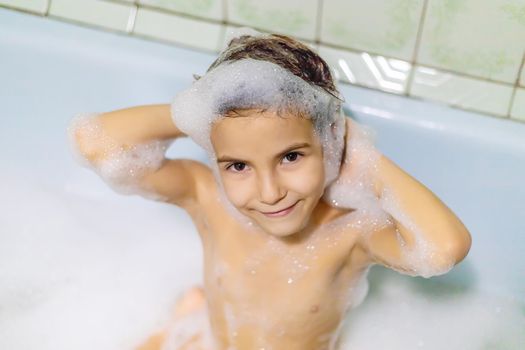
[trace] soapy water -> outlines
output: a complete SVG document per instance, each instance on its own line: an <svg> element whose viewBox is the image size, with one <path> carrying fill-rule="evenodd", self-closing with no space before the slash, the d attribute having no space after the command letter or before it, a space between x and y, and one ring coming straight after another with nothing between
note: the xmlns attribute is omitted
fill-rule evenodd
<svg viewBox="0 0 525 350"><path fill-rule="evenodd" d="M37 183L10 177L0 184L3 200L11 205L0 224L0 349L27 350L90 350L94 349L113 350L131 349L167 323L177 299L189 286L200 282L202 265L200 243L190 219L178 208L133 197L125 197L102 191L103 187L88 171L81 172L67 184L69 192L51 191ZM525 347L525 305L520 301L485 294L469 279L475 271L452 271L447 275L431 279L411 278L375 266L369 274L370 290L364 303L352 310L341 334L343 338L341 349L375 350L379 349L400 350L412 349L447 350L517 350ZM73 189L79 183L91 190L91 197L82 195ZM449 274L461 281L452 284Z"/></svg>
<svg viewBox="0 0 525 350"><path fill-rule="evenodd" d="M94 349L111 350L133 349L156 331L167 325L177 300L188 287L201 283L202 255L199 238L189 217L177 207L132 196L121 196L108 189L94 173L79 167L72 172L63 188L49 187L34 179L5 170L0 187L4 203L10 204L4 208L0 225L0 349L27 350L90 350ZM475 267L464 262L446 275L429 279L408 277L374 266L369 275L370 286L368 295L361 305L351 310L346 323L341 330L341 349L375 350L379 349L400 350L412 349L447 350L515 350L525 348L525 305L522 300L487 294L475 283ZM40 176L53 176L53 169L45 169Z"/></svg>

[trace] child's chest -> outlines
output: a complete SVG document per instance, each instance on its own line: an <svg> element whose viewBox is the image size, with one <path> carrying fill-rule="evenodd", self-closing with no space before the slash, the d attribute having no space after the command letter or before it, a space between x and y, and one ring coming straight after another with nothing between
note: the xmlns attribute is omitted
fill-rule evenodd
<svg viewBox="0 0 525 350"><path fill-rule="evenodd" d="M233 343L232 336L245 334L246 339L256 339L255 333L260 332L257 337L262 336L266 344L273 343L267 336L277 336L275 345L284 339L277 335L289 337L294 344L305 344L316 337L333 332L339 323L351 299L369 264L367 257L356 253L361 232L349 225L346 214L322 225L304 239L288 244L274 238L255 235L237 223L217 201L191 215L203 239L204 267L204 282L210 317L215 334L225 343ZM256 348L251 345L239 348ZM302 345L299 349L308 349Z"/></svg>
<svg viewBox="0 0 525 350"><path fill-rule="evenodd" d="M222 232L219 238L205 248L205 285L212 318L218 319L220 324L235 324L234 328L243 325L276 333L294 330L303 334L309 330L321 331L331 329L337 325L345 310L352 287L363 273L363 266L352 265L350 257L357 240L357 234L339 229L320 229L303 241L291 245L285 244L275 239L261 240L250 237L251 232Z"/></svg>

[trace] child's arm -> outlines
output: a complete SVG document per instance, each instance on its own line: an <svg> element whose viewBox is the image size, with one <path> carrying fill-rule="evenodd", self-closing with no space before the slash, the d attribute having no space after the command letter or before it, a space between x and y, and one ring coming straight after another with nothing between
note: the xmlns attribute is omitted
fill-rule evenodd
<svg viewBox="0 0 525 350"><path fill-rule="evenodd" d="M363 244L375 260L379 263L412 275L417 275L428 277L444 273L466 257L471 245L471 238L467 229L455 214L432 192L386 157L378 152L379 156L373 176L374 191L383 210L389 214L393 224L382 228L366 236L363 240Z"/></svg>
<svg viewBox="0 0 525 350"><path fill-rule="evenodd" d="M446 272L466 256L471 246L471 238L468 230L454 213L432 192L382 154L379 161L375 189L383 209L393 218L394 226L377 231L371 234L368 239L368 249L378 261L388 266L402 270L408 273L428 277Z"/></svg>
<svg viewBox="0 0 525 350"><path fill-rule="evenodd" d="M186 136L173 124L169 103L158 105L147 105L127 108L105 113L84 115L74 119L68 128L76 150L99 175L112 186L120 192L144 195L146 197L170 202L183 207L194 201L197 197L196 184L200 176L209 170L204 164L188 159L169 159L164 157L164 152L175 138Z"/></svg>

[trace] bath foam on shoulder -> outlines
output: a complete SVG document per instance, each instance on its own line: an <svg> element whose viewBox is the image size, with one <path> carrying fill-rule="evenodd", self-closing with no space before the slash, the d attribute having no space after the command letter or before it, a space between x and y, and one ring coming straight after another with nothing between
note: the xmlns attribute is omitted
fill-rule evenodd
<svg viewBox="0 0 525 350"><path fill-rule="evenodd" d="M96 172L112 189L121 194L130 195L137 194L155 200L166 200L166 198L156 193L153 188L146 188L140 181L145 175L158 169L162 165L166 151L174 140L155 140L130 146L122 145L104 133L101 123L97 118L100 113L79 113L74 116L70 122L67 132L71 150L76 161L83 166ZM86 143L83 147L102 150L99 159L88 160L80 150L75 137L79 133Z"/></svg>

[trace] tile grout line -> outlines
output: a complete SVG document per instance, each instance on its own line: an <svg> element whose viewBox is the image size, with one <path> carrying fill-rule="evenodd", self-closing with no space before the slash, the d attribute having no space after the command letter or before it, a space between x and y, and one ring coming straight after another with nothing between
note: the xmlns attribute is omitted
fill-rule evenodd
<svg viewBox="0 0 525 350"><path fill-rule="evenodd" d="M411 92L417 62L416 62L419 52L425 20L427 15L428 1L430 0L424 0L423 6L416 36L416 40L415 42L414 49L411 60L411 65L412 65L407 78L405 96L411 96L410 92Z"/></svg>
<svg viewBox="0 0 525 350"><path fill-rule="evenodd" d="M45 11L44 16L48 16L49 14L49 13L51 6L51 1L53 0L47 0L46 4L46 8Z"/></svg>
<svg viewBox="0 0 525 350"><path fill-rule="evenodd" d="M228 23L229 13L228 1L226 0L222 0L222 21L225 26Z"/></svg>
<svg viewBox="0 0 525 350"><path fill-rule="evenodd" d="M517 91L520 86L520 80L522 72L524 68L525 62L525 50L518 70L517 75L511 97L509 101L509 105L507 110L507 114L506 114L508 118L512 119L511 114L515 98Z"/></svg>
<svg viewBox="0 0 525 350"><path fill-rule="evenodd" d="M221 9L222 13L221 15L222 19L222 23L219 36L218 38L218 42L216 46L216 52L220 52L222 48L226 38L227 33L228 17L228 7L227 0L221 0ZM225 46L229 43L225 43L224 46Z"/></svg>
<svg viewBox="0 0 525 350"><path fill-rule="evenodd" d="M316 25L314 37L314 41L317 46L319 46L321 42L322 19L323 17L324 0L317 0L317 8Z"/></svg>

